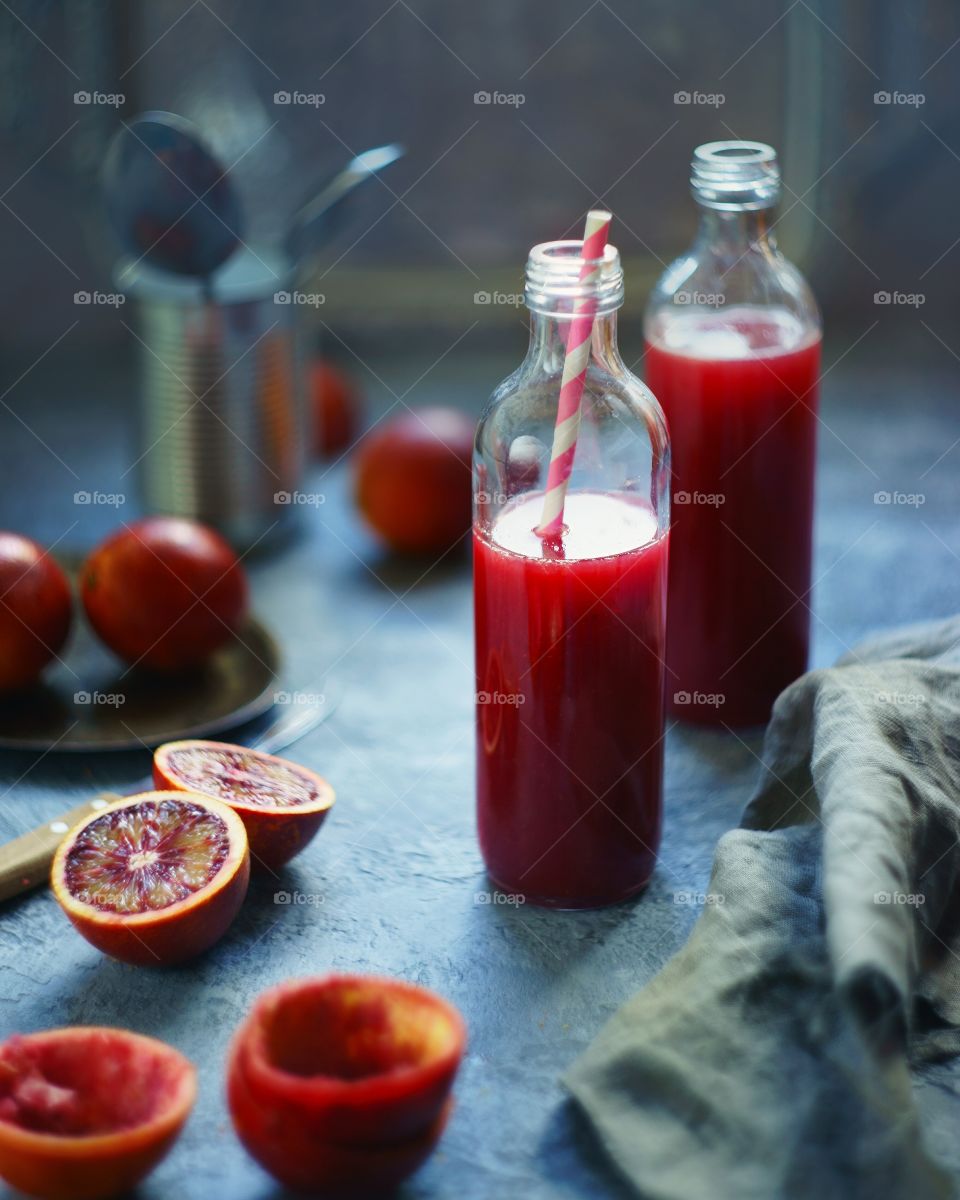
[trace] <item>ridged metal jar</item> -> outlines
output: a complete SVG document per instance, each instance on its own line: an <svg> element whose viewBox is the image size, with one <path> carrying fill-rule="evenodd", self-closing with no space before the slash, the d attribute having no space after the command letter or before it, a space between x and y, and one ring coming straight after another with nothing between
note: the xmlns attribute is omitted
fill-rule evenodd
<svg viewBox="0 0 960 1200"><path fill-rule="evenodd" d="M241 248L206 284L139 265L119 264L117 282L137 302L140 351L138 474L145 511L194 518L216 527L239 549L270 540L293 520L298 506L290 501L302 481L308 433L298 321L299 309L289 264L268 253Z"/></svg>

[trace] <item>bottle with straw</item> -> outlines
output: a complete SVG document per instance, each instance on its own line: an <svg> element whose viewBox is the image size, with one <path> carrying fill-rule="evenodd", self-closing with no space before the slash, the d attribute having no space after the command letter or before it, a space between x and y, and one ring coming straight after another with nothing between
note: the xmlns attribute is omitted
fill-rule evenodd
<svg viewBox="0 0 960 1200"><path fill-rule="evenodd" d="M617 345L616 313L623 299L623 277L617 250L607 243L610 213L589 212L583 240L535 245L527 263L525 297L531 313L531 345L523 365L496 390L480 421L476 442L474 527L478 831L482 852L493 884L530 902L567 909L622 901L643 890L653 869L660 839L669 474L669 446L665 422L655 398L622 362Z"/></svg>

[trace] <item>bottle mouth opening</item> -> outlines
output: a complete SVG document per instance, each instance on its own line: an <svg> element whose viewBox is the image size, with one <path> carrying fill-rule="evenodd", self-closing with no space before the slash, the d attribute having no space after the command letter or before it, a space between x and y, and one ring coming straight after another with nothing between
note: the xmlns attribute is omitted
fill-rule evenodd
<svg viewBox="0 0 960 1200"><path fill-rule="evenodd" d="M759 209L773 206L780 197L780 174L776 150L767 144L753 141L730 140L707 143L696 148L693 155L691 175L691 189L696 200L705 206L723 209Z"/></svg>
<svg viewBox="0 0 960 1200"><path fill-rule="evenodd" d="M525 302L532 311L556 314L571 313L577 301L590 300L595 302L597 314L611 312L623 303L623 275L618 249L608 243L601 258L586 260L581 259L582 240L562 240L537 244L529 253L525 276ZM590 279L581 280L584 263L593 268Z"/></svg>

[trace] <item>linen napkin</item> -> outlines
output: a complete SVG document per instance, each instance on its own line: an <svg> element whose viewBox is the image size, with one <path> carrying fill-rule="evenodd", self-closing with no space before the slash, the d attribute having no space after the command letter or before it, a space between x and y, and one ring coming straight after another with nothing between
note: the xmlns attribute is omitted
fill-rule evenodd
<svg viewBox="0 0 960 1200"><path fill-rule="evenodd" d="M615 1014L569 1071L564 1081L615 1164L644 1200L770 1200L815 1197L819 1200L934 1200L955 1195L950 1180L924 1151L907 1063L960 1053L960 617L875 637L829 668L804 675L779 697L765 736L761 779L738 828L718 841L706 906L685 946L650 984Z"/></svg>

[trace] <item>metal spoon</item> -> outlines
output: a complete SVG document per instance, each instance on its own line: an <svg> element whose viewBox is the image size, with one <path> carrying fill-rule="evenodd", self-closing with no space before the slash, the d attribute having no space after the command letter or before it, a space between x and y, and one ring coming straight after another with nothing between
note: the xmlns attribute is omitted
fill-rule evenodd
<svg viewBox="0 0 960 1200"><path fill-rule="evenodd" d="M294 214L285 242L285 248L292 261L299 264L317 250L322 238L329 237L340 202L355 188L403 156L406 150L398 144L390 144L368 150L356 156L316 195Z"/></svg>
<svg viewBox="0 0 960 1200"><path fill-rule="evenodd" d="M103 183L106 208L113 227L126 252L160 269L205 280L231 255L243 236L243 220L239 199L222 164L205 145L195 127L185 119L169 112L150 112L125 123L111 141L104 164Z"/></svg>

